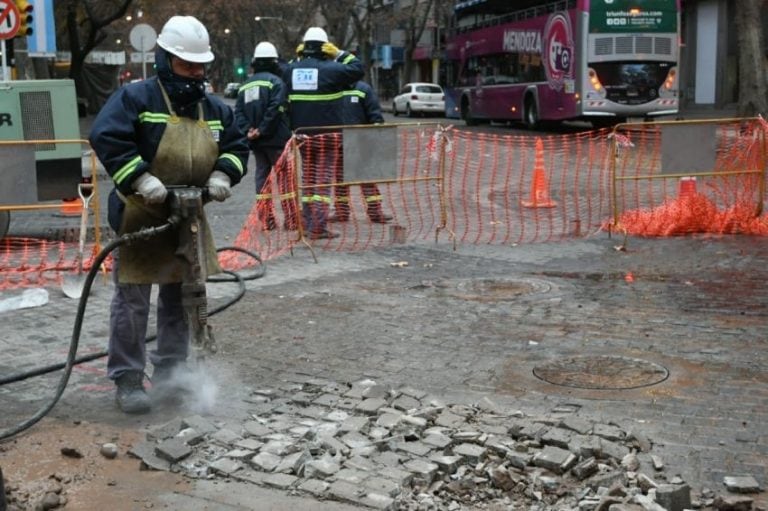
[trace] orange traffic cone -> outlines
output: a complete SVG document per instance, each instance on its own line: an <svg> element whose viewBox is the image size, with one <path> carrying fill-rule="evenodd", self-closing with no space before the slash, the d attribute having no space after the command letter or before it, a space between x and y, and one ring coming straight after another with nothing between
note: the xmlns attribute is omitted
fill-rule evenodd
<svg viewBox="0 0 768 511"><path fill-rule="evenodd" d="M83 201L79 198L75 198L71 199L62 199L60 207L60 214L64 216L76 216L81 214L83 207Z"/></svg>
<svg viewBox="0 0 768 511"><path fill-rule="evenodd" d="M697 194L696 183L696 177L681 177L679 183L678 198L680 199L693 197Z"/></svg>
<svg viewBox="0 0 768 511"><path fill-rule="evenodd" d="M521 201L523 206L530 208L549 208L554 207L558 204L550 199L549 186L544 165L544 157L543 142L541 138L537 138L535 149L535 161L532 182L530 201Z"/></svg>

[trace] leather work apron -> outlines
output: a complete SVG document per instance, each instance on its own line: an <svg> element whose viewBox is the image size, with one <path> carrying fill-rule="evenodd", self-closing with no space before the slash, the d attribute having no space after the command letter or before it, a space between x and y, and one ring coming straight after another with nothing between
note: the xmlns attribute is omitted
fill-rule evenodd
<svg viewBox="0 0 768 511"><path fill-rule="evenodd" d="M204 187L218 158L219 148L204 118L202 104L198 104L198 120L177 116L163 87L158 82L170 115L155 156L150 165L150 172L166 185L182 185ZM118 281L125 284L164 284L181 282L188 264L184 258L174 255L178 245L177 229L172 229L146 240L139 240L120 247L120 262L118 270ZM166 223L171 212L167 204L147 205L139 195L121 196L125 203L125 208L119 234L134 232L144 227L155 227ZM200 223L206 261L206 276L221 272L211 231L203 211Z"/></svg>

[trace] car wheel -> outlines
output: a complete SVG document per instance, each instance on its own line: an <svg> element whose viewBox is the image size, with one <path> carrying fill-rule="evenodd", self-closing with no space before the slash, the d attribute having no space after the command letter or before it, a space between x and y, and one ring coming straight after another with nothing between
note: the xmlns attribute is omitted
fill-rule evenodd
<svg viewBox="0 0 768 511"><path fill-rule="evenodd" d="M410 104L406 104L406 116L409 117L413 117L413 113L411 109Z"/></svg>

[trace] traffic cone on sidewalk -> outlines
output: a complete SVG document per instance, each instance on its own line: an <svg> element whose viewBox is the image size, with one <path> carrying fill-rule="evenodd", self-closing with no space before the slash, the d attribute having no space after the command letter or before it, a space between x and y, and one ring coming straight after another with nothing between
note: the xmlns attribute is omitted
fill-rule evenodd
<svg viewBox="0 0 768 511"><path fill-rule="evenodd" d="M680 199L693 197L697 194L696 181L696 176L690 177L681 177L679 182L678 197Z"/></svg>
<svg viewBox="0 0 768 511"><path fill-rule="evenodd" d="M83 201L79 198L74 198L70 199L62 199L60 207L60 214L63 216L77 216L81 214L83 207Z"/></svg>
<svg viewBox="0 0 768 511"><path fill-rule="evenodd" d="M558 204L552 200L549 193L549 186L544 165L544 157L543 142L541 138L536 138L534 171L532 178L531 193L530 200L526 201L521 201L524 207L533 208L549 208L554 207Z"/></svg>

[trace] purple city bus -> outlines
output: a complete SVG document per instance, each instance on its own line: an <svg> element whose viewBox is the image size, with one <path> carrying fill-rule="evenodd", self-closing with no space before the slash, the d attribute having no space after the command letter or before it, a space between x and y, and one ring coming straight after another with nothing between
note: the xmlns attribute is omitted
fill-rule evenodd
<svg viewBox="0 0 768 511"><path fill-rule="evenodd" d="M679 84L677 68L680 36L680 0L463 0L457 2L450 34L447 40L443 75L446 87L446 117L463 118L468 125L493 121L523 121L528 127L535 127L543 121L588 120L598 127L623 122L629 117L648 118L653 116L677 114L679 105Z"/></svg>

